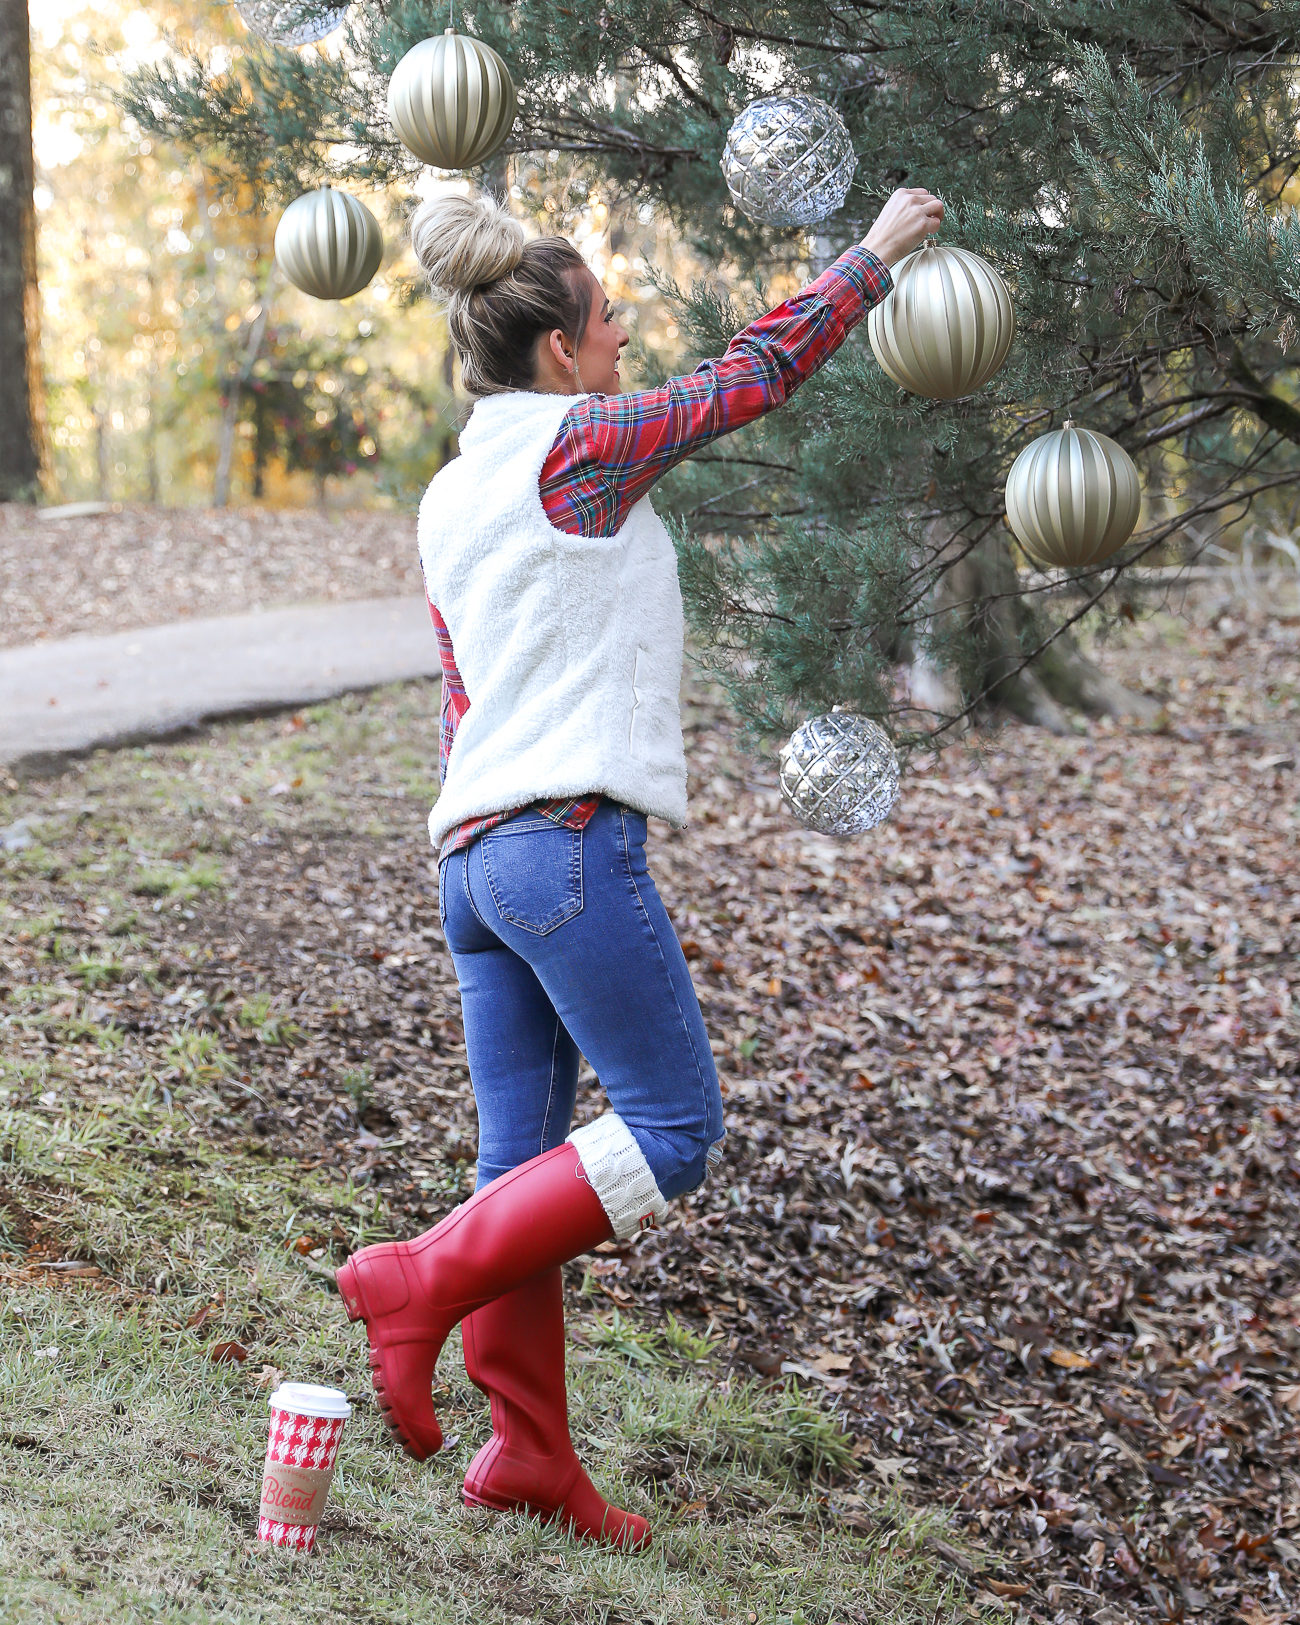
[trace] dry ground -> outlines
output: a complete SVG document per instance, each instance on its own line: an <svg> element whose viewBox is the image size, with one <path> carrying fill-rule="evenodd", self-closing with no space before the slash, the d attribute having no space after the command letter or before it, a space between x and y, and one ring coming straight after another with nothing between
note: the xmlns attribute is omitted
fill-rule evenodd
<svg viewBox="0 0 1300 1625"><path fill-rule="evenodd" d="M911 769L895 819L874 836L839 844L797 829L780 808L770 767L742 753L716 695L696 691L687 715L694 812L687 832L654 831L652 863L691 960L726 1090L729 1138L719 1174L660 1231L572 1270L574 1293L636 1364L670 1316L725 1345L732 1368L807 1386L856 1441L829 1503L846 1528L874 1530L885 1485L917 1505L950 1507L979 1606L1034 1620L1289 1620L1300 1596L1300 1435L1296 980L1300 613L1204 602L1188 621L1162 615L1101 658L1165 703L1159 725L1139 732L1103 722L1066 741L1018 727ZM11 831L0 977L11 990L6 1059L13 1096L50 1113L147 1087L190 1092L189 1134L375 1192L395 1229L418 1230L467 1188L475 1122L423 820L431 788L436 690L418 686L281 720L218 728L197 742L94 759L57 780L10 787L0 818ZM726 1499L666 1448L653 1471L679 1517L725 1519ZM324 1266L351 1245L346 1225L317 1224L296 1240ZM250 1325L251 1357L274 1354L275 1326Z"/></svg>
<svg viewBox="0 0 1300 1625"><path fill-rule="evenodd" d="M421 592L421 578L414 545L414 518L399 514L233 509L217 510L122 507L118 512L78 518L45 519L32 507L0 503L0 648L87 632L102 633L311 601L338 601Z"/></svg>

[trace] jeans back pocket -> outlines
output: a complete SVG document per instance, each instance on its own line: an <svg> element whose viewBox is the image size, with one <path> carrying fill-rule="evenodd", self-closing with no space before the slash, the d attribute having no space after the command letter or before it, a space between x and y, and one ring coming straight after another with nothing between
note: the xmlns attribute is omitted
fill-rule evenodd
<svg viewBox="0 0 1300 1625"><path fill-rule="evenodd" d="M502 921L536 935L548 934L580 913L583 905L582 870L582 834L533 815L517 819L487 832L481 841L484 872L493 902Z"/></svg>

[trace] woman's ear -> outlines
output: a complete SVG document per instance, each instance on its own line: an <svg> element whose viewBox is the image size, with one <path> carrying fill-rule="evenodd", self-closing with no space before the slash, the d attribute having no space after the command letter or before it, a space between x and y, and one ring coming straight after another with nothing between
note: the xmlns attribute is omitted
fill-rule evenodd
<svg viewBox="0 0 1300 1625"><path fill-rule="evenodd" d="M549 334L549 344L552 355L559 366L567 373L576 376L577 365L576 357L565 336L561 330L555 329Z"/></svg>

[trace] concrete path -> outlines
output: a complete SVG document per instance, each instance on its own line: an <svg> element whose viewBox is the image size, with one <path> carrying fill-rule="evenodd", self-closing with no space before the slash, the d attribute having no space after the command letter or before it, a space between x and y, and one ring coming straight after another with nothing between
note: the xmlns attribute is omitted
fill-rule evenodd
<svg viewBox="0 0 1300 1625"><path fill-rule="evenodd" d="M0 651L0 765L32 767L99 746L119 745L172 734L205 720L304 704L390 682L438 674L437 646L424 599L405 597L286 609L199 620L105 636L82 636Z"/></svg>

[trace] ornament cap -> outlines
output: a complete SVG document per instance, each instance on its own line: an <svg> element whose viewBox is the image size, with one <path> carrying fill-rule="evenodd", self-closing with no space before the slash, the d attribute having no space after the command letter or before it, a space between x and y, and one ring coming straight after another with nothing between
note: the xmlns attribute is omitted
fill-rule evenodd
<svg viewBox="0 0 1300 1625"><path fill-rule="evenodd" d="M452 25L448 25L444 32L444 37L455 35L456 31L455 27Z"/></svg>

